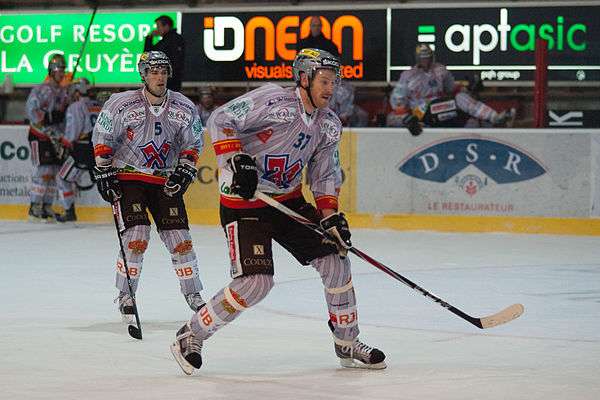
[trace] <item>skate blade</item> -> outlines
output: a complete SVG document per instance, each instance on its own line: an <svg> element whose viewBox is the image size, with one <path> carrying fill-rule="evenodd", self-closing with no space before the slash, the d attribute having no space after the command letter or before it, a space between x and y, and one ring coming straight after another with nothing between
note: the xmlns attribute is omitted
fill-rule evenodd
<svg viewBox="0 0 600 400"><path fill-rule="evenodd" d="M195 368L183 357L178 343L177 341L170 345L170 349L173 356L178 364L185 374L192 375Z"/></svg>
<svg viewBox="0 0 600 400"><path fill-rule="evenodd" d="M380 363L370 364L366 364L354 359L348 358L340 358L340 365L345 368L366 369L372 369L376 370L385 369L387 366L384 360Z"/></svg>
<svg viewBox="0 0 600 400"><path fill-rule="evenodd" d="M29 222L36 223L44 224L49 223L48 219L39 217L29 216L28 217Z"/></svg>

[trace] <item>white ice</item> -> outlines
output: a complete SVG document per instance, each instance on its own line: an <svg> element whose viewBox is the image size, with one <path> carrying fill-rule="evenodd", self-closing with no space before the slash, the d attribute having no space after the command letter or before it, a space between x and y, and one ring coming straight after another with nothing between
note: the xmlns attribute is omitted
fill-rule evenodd
<svg viewBox="0 0 600 400"><path fill-rule="evenodd" d="M412 233L355 229L354 245L474 317L488 315L516 302L525 304L525 315L505 325L482 331L367 264L353 257L353 275L359 303L362 341L386 352L388 368L382 371L347 370L339 367L326 321L327 316L320 279L311 267L301 267L280 248L275 249L276 286L265 300L208 340L203 351L204 365L193 377L185 376L171 357L169 347L175 332L191 314L182 296L166 250L154 232L145 259L138 298L145 340L129 338L114 305L114 265L117 243L114 227L107 225L83 225L75 227L8 222L0 222L0 399L173 399L177 400L214 399L457 399L598 400L600 396L600 238L538 235ZM208 297L229 281L224 237L220 228L195 226L191 231Z"/></svg>

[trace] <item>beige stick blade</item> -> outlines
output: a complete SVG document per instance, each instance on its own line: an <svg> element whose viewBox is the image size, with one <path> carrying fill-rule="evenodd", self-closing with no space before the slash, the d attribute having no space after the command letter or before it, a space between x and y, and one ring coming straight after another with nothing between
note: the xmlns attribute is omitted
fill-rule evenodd
<svg viewBox="0 0 600 400"><path fill-rule="evenodd" d="M486 317L480 318L481 324L483 329L497 326L511 321L517 318L523 314L524 310L524 306L521 304L513 304L505 309L493 315Z"/></svg>

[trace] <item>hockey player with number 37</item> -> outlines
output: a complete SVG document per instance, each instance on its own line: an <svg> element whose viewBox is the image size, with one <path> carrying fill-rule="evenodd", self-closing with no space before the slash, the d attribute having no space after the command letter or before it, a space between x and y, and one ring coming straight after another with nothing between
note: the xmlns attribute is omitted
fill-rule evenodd
<svg viewBox="0 0 600 400"><path fill-rule="evenodd" d="M285 89L275 84L268 84L235 99L215 110L208 121L207 128L211 136L219 168L220 214L228 245L233 280L216 294L177 333L170 350L185 373L190 374L202 365L201 347L214 333L263 299L274 285L273 274L272 240L276 241L292 254L302 265L310 265L321 275L329 316L328 325L332 332L335 352L344 367L381 369L386 367L384 353L357 340L359 331L355 294L352 284L350 262L345 253L351 245L349 228L343 213L338 213L338 191L342 180L337 151L341 133L341 120L327 107L334 89L340 80L340 63L333 54L317 49L302 49L292 64L296 88ZM325 241L314 232L254 197L257 188L297 212L321 225L335 240ZM302 171L306 167L309 184L316 201L316 208L304 200L301 189Z"/></svg>
<svg viewBox="0 0 600 400"><path fill-rule="evenodd" d="M196 255L192 246L183 194L196 176L195 165L203 146L202 138L203 128L196 108L192 101L180 93L166 89L166 83L172 72L170 61L163 52L153 51L143 53L138 64L138 70L144 83L143 88L113 94L103 107L95 124L92 139L94 146L96 166L94 171L99 191L104 200L117 206L125 254L133 291L137 289L143 258L150 237L150 222L146 209L152 214L160 237L170 253L173 267L180 281L180 288L190 308L195 311L204 303L199 292L202 288L198 272ZM119 307L125 321L132 324L134 314L133 303L129 293L123 261L119 252L117 263L116 285L120 292L118 297Z"/></svg>

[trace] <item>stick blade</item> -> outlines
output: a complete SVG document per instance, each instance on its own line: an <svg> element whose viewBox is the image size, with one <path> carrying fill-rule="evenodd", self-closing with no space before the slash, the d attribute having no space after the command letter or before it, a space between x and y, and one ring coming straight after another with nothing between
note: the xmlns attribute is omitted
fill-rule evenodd
<svg viewBox="0 0 600 400"><path fill-rule="evenodd" d="M128 325L128 332L131 337L140 340L142 340L142 333L140 328L139 330L136 326L130 325Z"/></svg>
<svg viewBox="0 0 600 400"><path fill-rule="evenodd" d="M521 316L524 312L524 306L521 304L514 304L497 313L490 316L480 318L481 328L484 329L491 328L511 321Z"/></svg>

